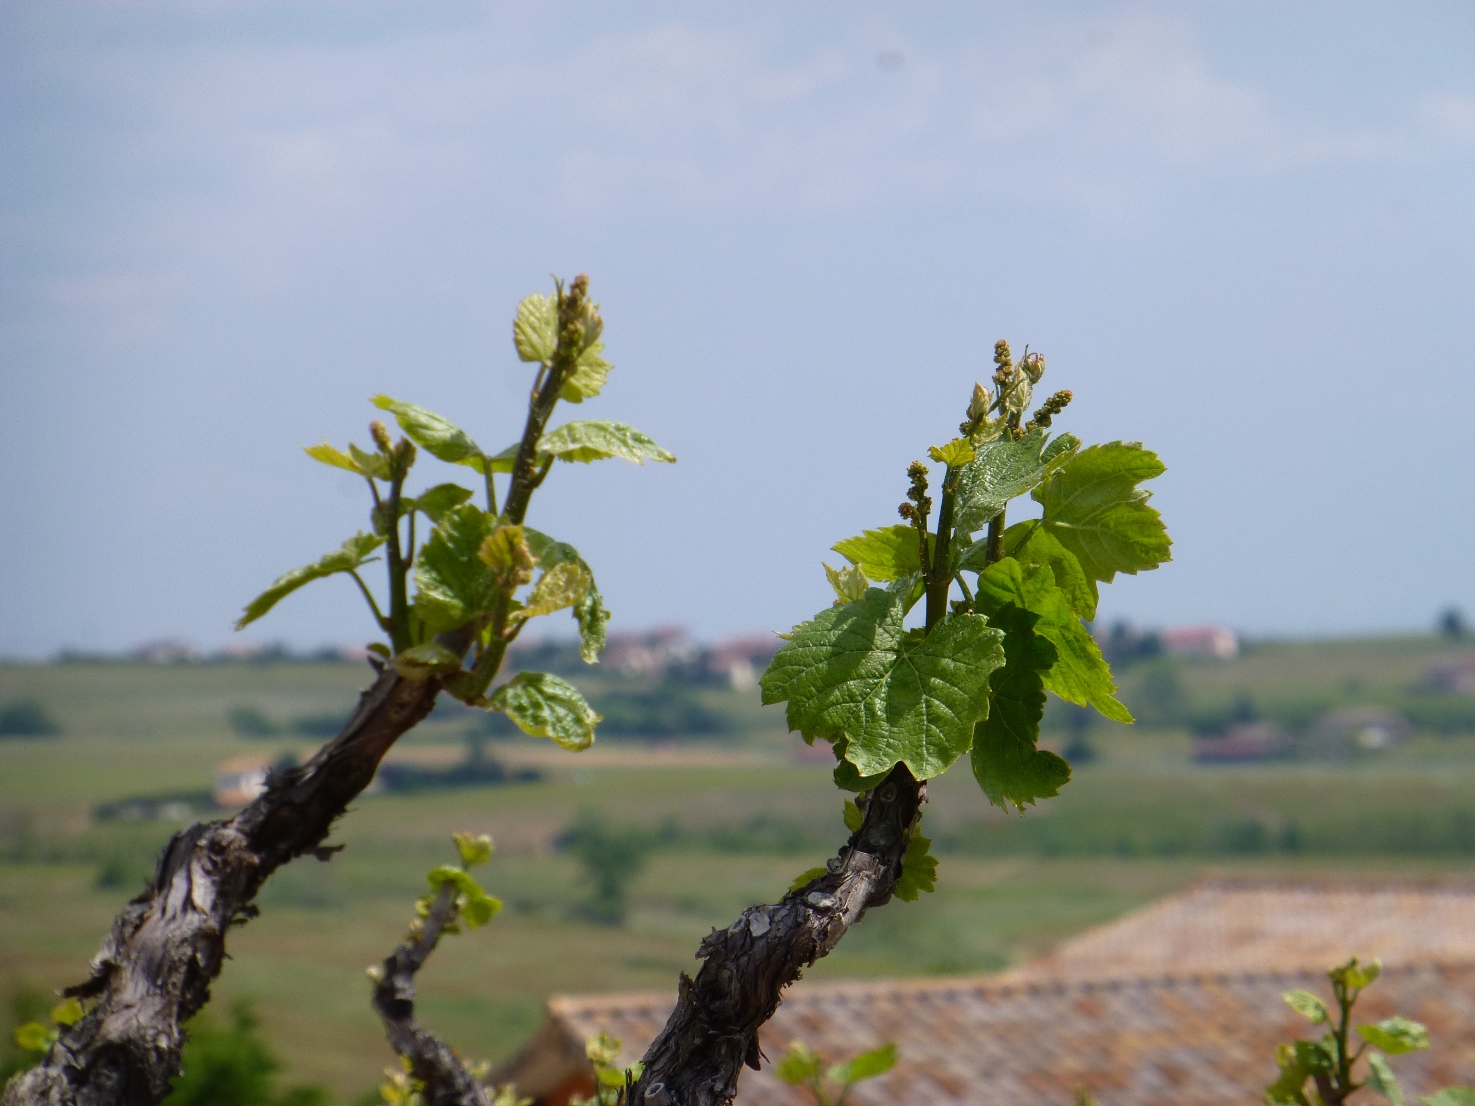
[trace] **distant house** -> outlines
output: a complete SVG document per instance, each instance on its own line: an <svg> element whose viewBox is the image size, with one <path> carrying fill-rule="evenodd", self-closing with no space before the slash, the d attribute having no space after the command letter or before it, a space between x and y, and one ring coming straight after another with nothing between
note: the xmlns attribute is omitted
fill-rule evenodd
<svg viewBox="0 0 1475 1106"><path fill-rule="evenodd" d="M1195 737L1193 741L1193 760L1202 763L1241 763L1271 760L1283 754L1289 746L1283 733L1275 724L1254 722L1232 725L1220 735Z"/></svg>
<svg viewBox="0 0 1475 1106"><path fill-rule="evenodd" d="M601 661L608 667L628 675L661 676L670 668L688 664L698 656L698 648L688 637L684 628L678 625L664 625L644 634L610 634Z"/></svg>
<svg viewBox="0 0 1475 1106"><path fill-rule="evenodd" d="M745 690L755 687L759 676L783 642L778 636L769 632L737 636L715 643L709 647L706 656L706 666L709 673L725 679L733 689Z"/></svg>
<svg viewBox="0 0 1475 1106"><path fill-rule="evenodd" d="M276 758L257 756L244 756L226 760L217 766L211 793L213 802L220 808L227 809L242 807L254 800L265 790L267 777Z"/></svg>
<svg viewBox="0 0 1475 1106"><path fill-rule="evenodd" d="M1238 637L1234 631L1222 626L1202 625L1169 628L1160 631L1158 635L1163 651L1172 656L1193 658L1232 659L1238 655L1240 647Z"/></svg>
<svg viewBox="0 0 1475 1106"><path fill-rule="evenodd" d="M1006 975L794 985L760 1035L765 1069L741 1073L737 1106L799 1106L809 1098L773 1077L770 1064L796 1039L835 1062L890 1041L898 1045L899 1063L888 1076L856 1086L848 1100L859 1106L930 1106L937 1103L1070 1106L1084 1086L1102 1106L1250 1106L1275 1074L1274 1046L1311 1028L1280 999L1283 991L1300 987L1326 994L1324 968L1355 953L1381 956L1388 967L1358 1009L1370 1022L1400 1012L1428 1025L1435 1048L1398 1058L1396 1070L1410 1096L1475 1078L1475 886L1226 882L1205 884L1067 942L1056 954ZM622 1039L621 1065L636 1061L667 1020L674 996L666 993L551 998L543 1028L518 1054L490 1074L495 1083L513 1082L541 1106L558 1106L594 1088L582 1041L600 1031Z"/></svg>
<svg viewBox="0 0 1475 1106"><path fill-rule="evenodd" d="M183 641L171 639L163 639L138 645L128 655L130 660L143 663L160 664L186 663L198 660L198 654L194 647Z"/></svg>
<svg viewBox="0 0 1475 1106"><path fill-rule="evenodd" d="M1431 668L1427 674L1426 681L1429 687L1435 690L1453 694L1475 695L1475 653L1468 653L1452 660L1441 663Z"/></svg>
<svg viewBox="0 0 1475 1106"><path fill-rule="evenodd" d="M1358 750L1376 750L1390 747L1407 739L1411 732L1410 724L1394 711L1378 707L1355 707L1333 710L1322 716L1313 727L1310 736L1311 748L1320 756L1337 759L1347 756Z"/></svg>

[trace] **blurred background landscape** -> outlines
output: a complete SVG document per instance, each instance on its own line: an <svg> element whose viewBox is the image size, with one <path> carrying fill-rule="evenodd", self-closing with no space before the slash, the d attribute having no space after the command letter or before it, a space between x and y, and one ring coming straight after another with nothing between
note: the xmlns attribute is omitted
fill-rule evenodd
<svg viewBox="0 0 1475 1106"><path fill-rule="evenodd" d="M273 877L261 897L262 917L233 936L213 1015L224 1026L231 1004L244 999L262 1020L258 1032L292 1082L319 1085L344 1102L371 1091L388 1056L362 973L401 936L428 869L451 858L451 832L491 833L498 850L484 881L507 905L490 927L448 941L423 974L425 1019L471 1057L503 1058L535 1029L548 993L669 988L704 934L754 901L775 901L798 873L830 856L844 833L828 748L807 749L752 685L776 639L759 634L703 645L667 627L613 638L604 665L586 669L572 643L549 642L518 650L513 663L568 673L606 717L596 747L578 755L508 732L502 719L446 701L391 754L374 792L360 799L332 839L347 847L327 865L304 858ZM964 768L934 783L924 825L941 863L938 892L873 913L811 977L991 972L1044 952L1061 939L1187 885L1209 871L1475 875L1475 643L1453 610L1430 633L1376 638L1241 641L1224 628L1097 627L1139 725L1130 729L1052 701L1046 741L1073 761L1074 778L1059 797L1021 817L990 808ZM119 657L72 657L0 668L0 997L11 1017L19 1001L77 980L123 898L141 888L161 844L182 825L244 800L267 766L307 755L345 718L370 669L331 650L301 657L277 646L201 658L167 641Z"/></svg>

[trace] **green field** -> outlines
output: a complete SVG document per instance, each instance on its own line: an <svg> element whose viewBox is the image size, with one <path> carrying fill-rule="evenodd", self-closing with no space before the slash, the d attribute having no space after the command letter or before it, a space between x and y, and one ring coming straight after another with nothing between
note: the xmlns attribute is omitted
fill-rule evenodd
<svg viewBox="0 0 1475 1106"><path fill-rule="evenodd" d="M449 860L451 831L489 832L499 849L483 880L508 906L490 927L447 941L423 975L423 1016L471 1056L504 1056L534 1028L548 993L672 987L708 927L727 924L745 904L778 898L795 874L821 861L843 837L839 801L824 761L800 759L801 742L784 733L781 712L758 707L755 695L700 688L695 697L734 719L737 736L661 745L609 740L578 756L523 739L490 744L492 753L546 773L539 783L361 798L333 838L348 847L328 865L303 859L275 876L262 895L262 917L235 934L216 998L252 1000L290 1081L324 1083L344 1102L370 1088L391 1058L369 1007L364 971L398 940L429 866ZM1422 734L1399 747L1336 764L1302 760L1230 768L1193 765L1186 729L1098 727L1089 734L1098 754L1055 801L1022 817L989 810L964 766L933 786L926 824L941 858L939 891L914 904L894 903L866 919L814 973L815 977L989 971L1042 952L1063 937L1190 883L1207 869L1454 873L1475 872L1475 735ZM249 741L232 734L226 712L244 705L279 720L345 713L369 672L351 665L88 665L0 666L0 702L34 699L61 725L57 738L0 740L0 998L26 987L53 988L79 979L106 926L178 823L96 821L94 807L119 798L202 791L219 761L249 753L306 752L313 744L291 736ZM1176 665L1173 673L1190 708L1204 711L1249 694L1268 716L1305 714L1309 703L1392 701L1413 695L1427 667L1454 648L1445 641L1413 639L1259 646L1234 663ZM580 921L586 891L577 863L555 843L581 814L595 810L616 827L642 826L654 847L622 928ZM442 764L458 759L469 716L449 711L423 725L396 755ZM1137 709L1154 667L1158 660L1125 670L1123 698Z"/></svg>

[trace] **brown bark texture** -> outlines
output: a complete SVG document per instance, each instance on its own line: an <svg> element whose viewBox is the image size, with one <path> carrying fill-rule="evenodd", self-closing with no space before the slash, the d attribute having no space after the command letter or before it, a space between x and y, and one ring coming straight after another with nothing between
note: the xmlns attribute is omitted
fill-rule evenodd
<svg viewBox="0 0 1475 1106"><path fill-rule="evenodd" d="M342 732L300 767L272 773L265 792L232 819L195 824L175 835L163 851L150 884L121 912L92 962L90 978L63 993L84 999L86 1014L59 1037L38 1065L16 1076L4 1090L3 1106L153 1106L166 1096L180 1067L181 1025L204 1006L225 958L227 930L256 916L252 901L266 879L280 866L308 852L325 861L334 850L322 847L335 820L371 781L383 756L398 738L432 711L439 682L404 678L389 667L366 692Z"/></svg>
<svg viewBox="0 0 1475 1106"><path fill-rule="evenodd" d="M411 935L383 962L373 993L373 1004L382 1021L391 1047L410 1064L410 1075L423 1085L422 1095L429 1106L490 1106L491 1098L484 1086L469 1072L451 1048L414 1020L415 976L434 950L445 926L452 917L456 888L448 883L440 889L419 932Z"/></svg>
<svg viewBox="0 0 1475 1106"><path fill-rule="evenodd" d="M698 949L704 962L695 979L681 975L677 1003L666 1025L644 1055L644 1070L627 1098L628 1106L727 1106L733 1101L742 1067L760 1068L758 1029L775 1014L783 988L798 979L803 969L829 953L868 908L885 904L894 891L921 804L925 801L925 784L914 779L905 766L899 765L864 801L863 823L828 866L828 872L787 895L777 905L749 907L724 931L713 930Z"/></svg>

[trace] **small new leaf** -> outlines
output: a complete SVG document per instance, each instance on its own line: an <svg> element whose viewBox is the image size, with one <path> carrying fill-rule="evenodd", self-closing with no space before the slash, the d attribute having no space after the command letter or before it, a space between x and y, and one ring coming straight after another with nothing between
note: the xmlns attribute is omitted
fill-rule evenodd
<svg viewBox="0 0 1475 1106"><path fill-rule="evenodd" d="M391 477L390 463L388 458L379 453L370 453L361 449L357 445L350 443L349 448L349 453L357 470L364 474L378 479L387 480Z"/></svg>
<svg viewBox="0 0 1475 1106"><path fill-rule="evenodd" d="M928 449L930 458L934 461L951 467L956 468L974 461L976 455L973 446L966 439L956 438L941 447L933 446Z"/></svg>
<svg viewBox="0 0 1475 1106"><path fill-rule="evenodd" d="M824 562L823 567L827 577L837 597L836 603L851 602L862 598L868 588L868 581L863 570L854 566L845 567L837 570Z"/></svg>
<svg viewBox="0 0 1475 1106"><path fill-rule="evenodd" d="M351 456L325 441L317 445L309 447L304 447L304 452L313 459L330 466L339 468L363 475L363 471Z"/></svg>
<svg viewBox="0 0 1475 1106"><path fill-rule="evenodd" d="M548 737L564 748L576 751L589 747L594 740L596 726L601 718L589 706L577 689L559 677L544 673L519 672L490 697L490 706L506 714L529 736Z"/></svg>
<svg viewBox="0 0 1475 1106"><path fill-rule="evenodd" d="M1045 463L1040 456L1045 434L1037 429L1018 440L1006 437L977 446L976 459L958 471L954 523L958 535L971 534L981 529L1003 509L1010 500L1033 489L1045 475Z"/></svg>
<svg viewBox="0 0 1475 1106"><path fill-rule="evenodd" d="M461 658L445 646L433 641L406 649L392 659L397 672L405 678L423 680L435 676L453 674L461 669Z"/></svg>
<svg viewBox="0 0 1475 1106"><path fill-rule="evenodd" d="M75 997L69 997L52 1009L50 1015L53 1022L59 1026L71 1026L82 1018L84 1011L80 1001Z"/></svg>
<svg viewBox="0 0 1475 1106"><path fill-rule="evenodd" d="M1314 1024L1325 1024L1330 1018L1328 1009L1324 1001L1314 993L1301 989L1295 989L1283 993L1282 998L1285 1003Z"/></svg>
<svg viewBox="0 0 1475 1106"><path fill-rule="evenodd" d="M477 554L481 562L491 568L505 587L511 590L531 581L536 559L527 540L524 528L518 525L504 524L496 527L480 544Z"/></svg>
<svg viewBox="0 0 1475 1106"><path fill-rule="evenodd" d="M606 627L610 617L595 583L592 570L575 548L530 528L524 527L525 539L538 562L547 570L565 563L575 563L588 575L589 587L573 606L573 615L579 626L581 641L581 657L586 664L596 664L606 642Z"/></svg>
<svg viewBox="0 0 1475 1106"><path fill-rule="evenodd" d="M1098 646L1075 613L1063 591L1055 586L1052 570L1042 565L1025 572L1017 559L1005 558L979 574L976 609L989 616L1008 603L1027 609L1038 618L1035 631L1056 646L1056 661L1043 676L1044 688L1070 702L1093 707L1104 716L1118 722L1131 723L1134 717L1115 696L1115 682Z"/></svg>
<svg viewBox="0 0 1475 1106"><path fill-rule="evenodd" d="M813 880L825 875L829 871L826 867L820 866L803 871L789 886L786 893L792 893L800 889Z"/></svg>
<svg viewBox="0 0 1475 1106"><path fill-rule="evenodd" d="M1011 805L1020 810L1042 798L1053 797L1070 778L1070 765L1054 753L1036 748L1045 699L1042 675L1055 663L1056 649L1049 640L1033 632L1038 618L1030 612L1012 604L999 608L992 621L1004 632L1003 650L1007 662L991 675L992 701L987 718L975 727L972 749L973 774L991 803L1006 809Z"/></svg>
<svg viewBox="0 0 1475 1106"><path fill-rule="evenodd" d="M1158 512L1148 504L1150 493L1136 486L1166 471L1158 457L1137 443L1114 442L1082 450L1057 468L1032 495L1044 508L1043 526L1076 557L1090 581L1111 582L1118 572L1129 574L1151 570L1170 559L1171 542Z"/></svg>
<svg viewBox="0 0 1475 1106"><path fill-rule="evenodd" d="M1368 1084L1375 1092L1385 1098L1394 1106L1404 1106L1405 1098L1400 1084L1387 1060L1378 1052L1370 1052L1367 1059L1370 1073Z"/></svg>
<svg viewBox="0 0 1475 1106"><path fill-rule="evenodd" d="M824 1067L819 1056L803 1042L795 1041L774 1067L774 1074L783 1081L791 1085L803 1085L817 1079Z"/></svg>
<svg viewBox="0 0 1475 1106"><path fill-rule="evenodd" d="M956 613L925 636L904 630L905 596L873 588L860 600L823 611L812 620L796 626L760 680L764 704L787 701L787 725L809 739L846 737L845 756L863 776L884 772L900 761L920 780L940 774L969 747L973 725L988 714L988 675L1003 662L1000 633L978 615Z"/></svg>
<svg viewBox="0 0 1475 1106"><path fill-rule="evenodd" d="M1398 1055L1418 1050L1428 1049L1430 1044L1426 1028L1421 1024L1400 1016L1396 1016L1372 1025L1356 1026L1356 1032L1371 1045L1390 1055Z"/></svg>
<svg viewBox="0 0 1475 1106"><path fill-rule="evenodd" d="M14 1033L16 1044L23 1050L35 1052L45 1052L57 1038L57 1033L40 1022L32 1021L17 1027Z"/></svg>
<svg viewBox="0 0 1475 1106"><path fill-rule="evenodd" d="M418 510L431 519L432 523L439 524L447 513L472 499L473 493L469 490L451 483L443 483L432 487L404 504L405 510Z"/></svg>
<svg viewBox="0 0 1475 1106"><path fill-rule="evenodd" d="M560 398L567 402L580 403L585 399L598 395L607 381L607 377L613 366L601 356L604 346L603 342L596 340L581 353L576 362L574 370L565 382L560 392Z"/></svg>
<svg viewBox="0 0 1475 1106"><path fill-rule="evenodd" d="M456 832L452 838L463 866L468 869L489 862L493 853L493 842L489 835L472 836L469 832Z"/></svg>
<svg viewBox="0 0 1475 1106"><path fill-rule="evenodd" d="M885 1074L894 1068L897 1061L897 1047L893 1042L879 1048L862 1054L847 1062L833 1066L827 1074L829 1079L847 1087L856 1083Z"/></svg>
<svg viewBox="0 0 1475 1106"><path fill-rule="evenodd" d="M414 572L417 590L413 605L415 614L432 634L458 627L490 609L497 594L499 576L478 555L491 530L493 518L467 503L446 513L424 544L415 561Z"/></svg>
<svg viewBox="0 0 1475 1106"><path fill-rule="evenodd" d="M592 577L580 563L570 561L559 564L545 570L530 594L522 611L518 612L518 618L527 619L552 613L575 605L587 592L592 585Z"/></svg>
<svg viewBox="0 0 1475 1106"><path fill-rule="evenodd" d="M921 893L934 891L938 864L937 859L930 854L931 839L921 835L919 829L914 829L902 865L902 869L894 891L897 898L907 902L916 901Z"/></svg>
<svg viewBox="0 0 1475 1106"><path fill-rule="evenodd" d="M484 453L476 443L462 430L439 415L412 404L401 402L381 394L373 397L371 401L376 407L393 413L400 427L411 440L441 461L466 465L483 472Z"/></svg>
<svg viewBox="0 0 1475 1106"><path fill-rule="evenodd" d="M546 434L539 442L538 451L568 462L590 462L610 458L619 458L638 464L650 461L673 463L677 460L675 456L662 448L644 433L625 424L611 421L589 421L581 420L568 423Z"/></svg>
<svg viewBox="0 0 1475 1106"><path fill-rule="evenodd" d="M519 303L513 326L514 342L520 359L526 362L549 363L556 352L558 308L556 298L533 292Z"/></svg>
<svg viewBox="0 0 1475 1106"><path fill-rule="evenodd" d="M843 540L835 544L832 549L846 558L872 581L895 581L909 574L921 571L920 546L917 530L912 526L900 524L879 529L864 531L861 535ZM929 534L929 553L933 537Z"/></svg>
<svg viewBox="0 0 1475 1106"><path fill-rule="evenodd" d="M384 538L377 535L360 532L344 542L340 549L326 555L313 564L294 569L282 575L267 589L247 606L242 616L234 625L238 631L263 616L280 600L308 583L334 574L351 572L367 562L370 553L383 544Z"/></svg>
<svg viewBox="0 0 1475 1106"><path fill-rule="evenodd" d="M843 818L846 828L852 833L858 832L863 824L864 816L858 805L850 799L845 799L843 807Z"/></svg>

